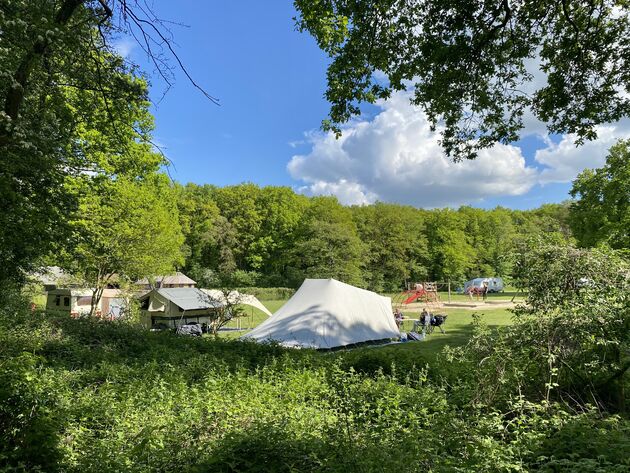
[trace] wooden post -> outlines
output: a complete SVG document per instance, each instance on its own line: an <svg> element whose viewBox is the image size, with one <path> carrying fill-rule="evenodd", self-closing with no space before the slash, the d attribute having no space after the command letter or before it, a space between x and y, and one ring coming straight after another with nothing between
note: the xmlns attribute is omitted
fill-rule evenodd
<svg viewBox="0 0 630 473"><path fill-rule="evenodd" d="M451 300L451 282L449 278L448 280L448 301L450 304Z"/></svg>

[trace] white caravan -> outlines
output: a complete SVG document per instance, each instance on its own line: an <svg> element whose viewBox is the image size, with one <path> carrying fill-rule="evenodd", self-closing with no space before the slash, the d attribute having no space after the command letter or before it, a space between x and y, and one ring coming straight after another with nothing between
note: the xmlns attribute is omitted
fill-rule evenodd
<svg viewBox="0 0 630 473"><path fill-rule="evenodd" d="M487 277L485 278L476 278L466 282L464 286L464 293L468 294L471 288L482 288L485 282L488 286L488 292L491 293L502 292L504 289L504 284L502 278L498 277Z"/></svg>

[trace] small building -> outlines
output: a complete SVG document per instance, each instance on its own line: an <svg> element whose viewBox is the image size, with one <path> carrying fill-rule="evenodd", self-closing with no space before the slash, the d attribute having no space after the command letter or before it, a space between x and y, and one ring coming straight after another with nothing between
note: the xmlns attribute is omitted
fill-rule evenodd
<svg viewBox="0 0 630 473"><path fill-rule="evenodd" d="M76 316L89 314L91 309L91 302L93 293L91 289L75 288L55 288L47 291L46 311ZM100 310L100 303L97 309Z"/></svg>
<svg viewBox="0 0 630 473"><path fill-rule="evenodd" d="M161 324L173 328L192 322L210 324L215 317L216 312L223 306L221 302L214 300L200 289L193 287L182 287L166 288L162 287L151 290L139 298L142 323L149 328Z"/></svg>
<svg viewBox="0 0 630 473"><path fill-rule="evenodd" d="M164 276L155 276L153 285L149 278L144 278L134 283L142 289L147 290L163 288L196 288L196 282L181 272L176 272L175 274Z"/></svg>
<svg viewBox="0 0 630 473"><path fill-rule="evenodd" d="M89 315L92 306L93 290L88 288L56 288L47 291L46 310L50 312L65 314L76 317ZM103 293L99 302L96 306L96 315L112 319L120 317L127 305L127 300L119 289L104 289Z"/></svg>

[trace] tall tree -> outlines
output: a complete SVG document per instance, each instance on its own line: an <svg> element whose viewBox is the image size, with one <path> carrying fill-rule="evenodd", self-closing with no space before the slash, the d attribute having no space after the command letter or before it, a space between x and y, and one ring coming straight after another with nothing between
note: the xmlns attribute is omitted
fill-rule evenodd
<svg viewBox="0 0 630 473"><path fill-rule="evenodd" d="M169 83L173 77L165 57L173 52L170 34L146 3L135 0L0 0L0 136L0 200L6 208L0 217L0 257L4 262L0 277L0 284L21 279L56 242L66 238L70 230L66 224L66 216L77 210L77 201L64 184L66 178L86 172L101 172L100 163L90 161L99 154L87 147L100 147L109 159L127 154L128 134L137 142L150 143L149 130L133 116L137 107L147 101L147 86L135 67L117 54L114 45L118 35L127 33L137 38L154 63L161 76Z"/></svg>
<svg viewBox="0 0 630 473"><path fill-rule="evenodd" d="M378 291L395 291L401 289L406 281L417 276L423 266L423 256L426 256L426 240L418 227L414 228L413 217L417 217L418 211L407 212L407 208L397 205L377 203L373 205L352 208L353 217L357 225L360 238L368 246L365 253L366 263L366 272L365 277L369 288Z"/></svg>
<svg viewBox="0 0 630 473"><path fill-rule="evenodd" d="M576 133L580 141L596 138L596 125L617 120L630 114L630 8L625 0L545 0L541 1L509 0L442 0L410 1L406 0L326 1L294 0L299 16L298 27L314 36L320 48L329 55L327 99L331 102L330 119L324 122L324 128L340 132L339 124L360 113L359 104L389 97L392 92L409 89L412 93L412 102L422 106L434 126L442 128L442 144L449 155L457 159L474 157L477 150L498 142L507 143L517 139L527 112L545 122L552 133ZM534 81L534 73L546 74L546 81ZM374 80L376 71L387 80Z"/></svg>
<svg viewBox="0 0 630 473"><path fill-rule="evenodd" d="M570 224L575 236L583 247L595 246L600 243L605 243L614 248L630 248L630 139L618 143L611 148L607 157L605 166L595 170L585 170L576 179L570 192L572 196L579 199L570 205Z"/></svg>
<svg viewBox="0 0 630 473"><path fill-rule="evenodd" d="M436 279L443 281L448 280L460 282L470 275L470 269L473 264L475 255L474 249L470 244L465 229L465 222L455 211L448 209L433 211L428 223L428 235L429 249L432 259L431 275Z"/></svg>
<svg viewBox="0 0 630 473"><path fill-rule="evenodd" d="M291 261L290 276L293 285L299 285L304 278L335 278L347 283L362 286L364 283L362 275L362 266L364 247L358 236L356 227L347 208L342 207L334 197L315 197L311 201L298 232L297 241L294 247Z"/></svg>
<svg viewBox="0 0 630 473"><path fill-rule="evenodd" d="M259 237L252 247L262 258L260 269L266 277L265 283L272 286L286 284L286 273L290 252L295 244L298 229L308 205L308 198L297 194L287 187L275 187L269 186L261 189L257 203L260 212L263 217Z"/></svg>
<svg viewBox="0 0 630 473"><path fill-rule="evenodd" d="M200 186L190 183L185 186L177 186L177 200L182 230L185 237L185 252L186 260L185 271L203 287L215 287L221 284L222 280L236 269L234 250L238 241L236 231L230 223L221 213L213 198L214 188L208 185Z"/></svg>
<svg viewBox="0 0 630 473"><path fill-rule="evenodd" d="M222 214L230 223L238 236L233 252L237 267L244 270L258 270L262 264L263 258L255 245L260 235L263 217L257 204L260 193L260 188L251 182L238 185L216 188L213 193L213 197Z"/></svg>
<svg viewBox="0 0 630 473"><path fill-rule="evenodd" d="M76 218L71 219L74 241L66 253L66 267L79 276L93 289L92 313L99 302L104 289L114 275L130 280L169 272L182 263L181 248L183 241L179 224L174 191L164 174L153 174L141 180L136 180L123 177L95 185L80 198L79 211Z"/></svg>

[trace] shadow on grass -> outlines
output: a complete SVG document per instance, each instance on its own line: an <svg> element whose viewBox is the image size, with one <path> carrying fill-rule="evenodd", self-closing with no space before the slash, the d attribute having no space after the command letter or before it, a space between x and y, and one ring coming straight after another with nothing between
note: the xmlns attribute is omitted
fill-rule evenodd
<svg viewBox="0 0 630 473"><path fill-rule="evenodd" d="M311 431L301 432L297 437L296 432L268 423L258 421L245 430L227 436L212 447L212 453L201 460L200 464L191 469L195 472L281 472L345 471L349 472L388 471L420 471L415 468L409 469L404 467L418 463L417 451L413 446L396 441L394 445L386 439L377 437L363 438L359 443L354 437L358 432L349 433L342 425L331 425L319 431Z"/></svg>
<svg viewBox="0 0 630 473"><path fill-rule="evenodd" d="M192 471L199 472L273 472L317 471L323 466L319 458L324 451L330 454L330 450L321 444L321 440L313 438L303 439L297 439L289 433L270 425L256 424L245 431L235 433L225 438L212 448L213 453L202 460L200 464L194 467Z"/></svg>

